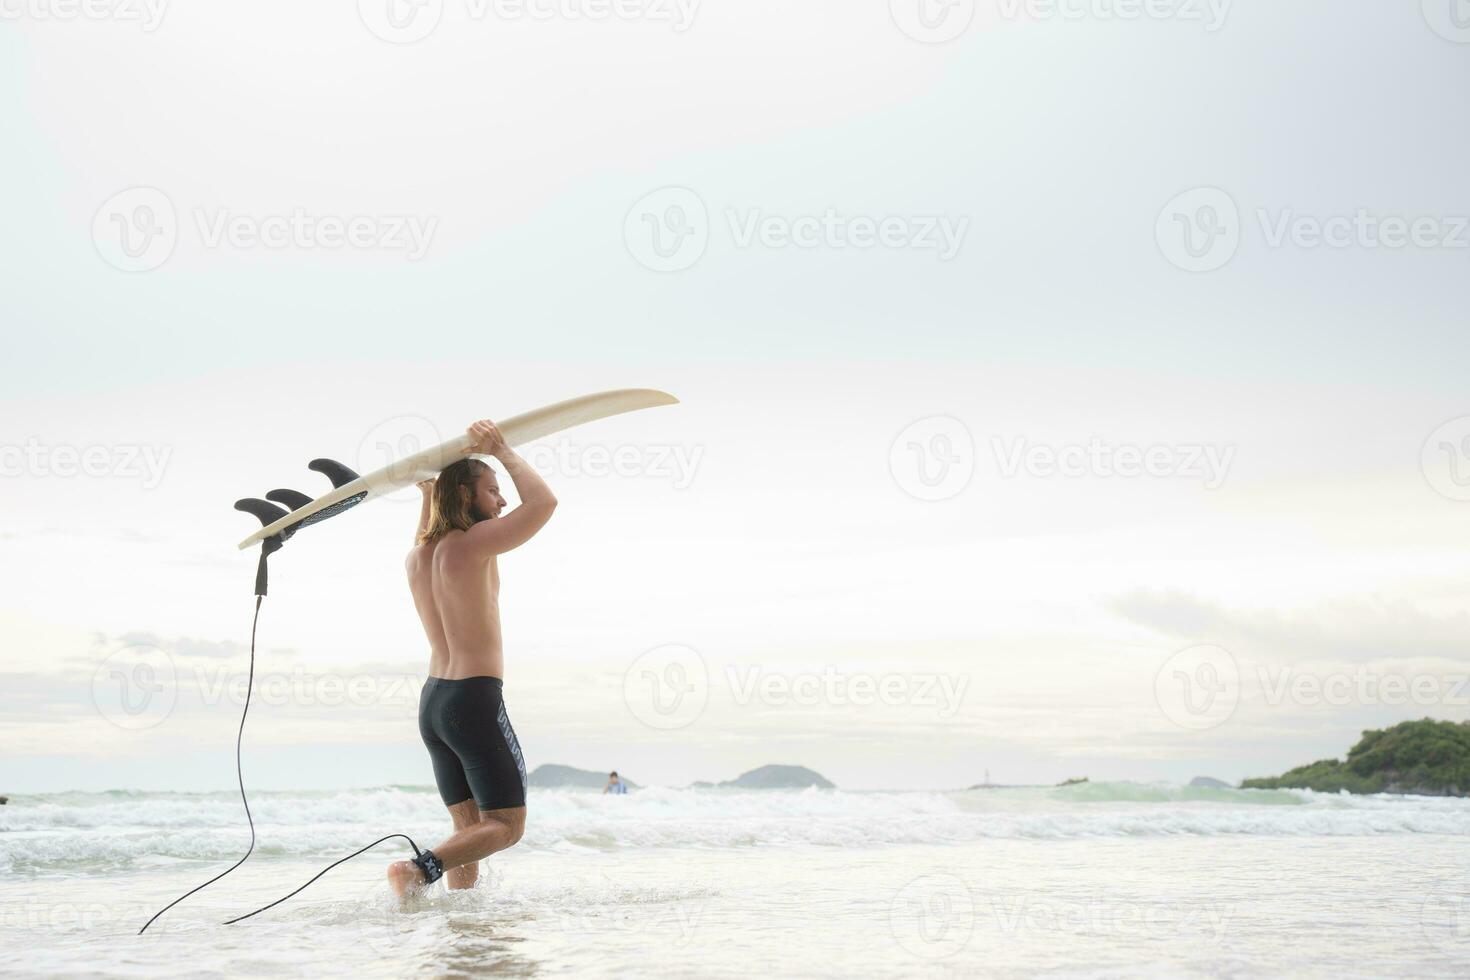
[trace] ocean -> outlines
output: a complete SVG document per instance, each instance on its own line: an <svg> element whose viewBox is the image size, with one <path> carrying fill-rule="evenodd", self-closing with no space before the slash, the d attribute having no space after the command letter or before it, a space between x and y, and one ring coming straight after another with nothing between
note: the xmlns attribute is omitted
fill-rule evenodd
<svg viewBox="0 0 1470 980"><path fill-rule="evenodd" d="M1470 800L1105 784L951 792L738 791L649 788L619 798L580 791L532 790L527 833L519 846L486 861L476 890L450 893L441 884L401 909L391 901L382 869L409 852L397 839L343 865L282 906L231 927L220 923L289 893L331 862L388 833L405 832L427 847L446 834L449 823L435 793L427 787L390 787L331 793L257 792L250 797L260 837L255 853L237 872L172 910L141 937L135 933L160 906L232 864L249 841L237 795L125 792L17 796L0 809L0 974L51 977L459 976L862 977L1362 977L1439 976L1470 971Z"/></svg>

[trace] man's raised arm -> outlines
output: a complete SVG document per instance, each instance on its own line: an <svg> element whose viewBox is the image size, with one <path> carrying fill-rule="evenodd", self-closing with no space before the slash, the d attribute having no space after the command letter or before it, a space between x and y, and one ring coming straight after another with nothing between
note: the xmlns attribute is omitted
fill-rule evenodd
<svg viewBox="0 0 1470 980"><path fill-rule="evenodd" d="M557 499L541 476L506 444L498 428L492 422L482 421L470 426L470 433L477 441L470 451L494 456L504 467L514 484L522 503L504 517L478 523L467 533L475 546L492 555L509 551L529 540L546 524L557 506Z"/></svg>

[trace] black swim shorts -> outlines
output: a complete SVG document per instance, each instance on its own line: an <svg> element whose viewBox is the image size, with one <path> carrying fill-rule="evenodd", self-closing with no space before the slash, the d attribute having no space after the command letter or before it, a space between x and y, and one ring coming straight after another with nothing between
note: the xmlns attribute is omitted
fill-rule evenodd
<svg viewBox="0 0 1470 980"><path fill-rule="evenodd" d="M480 811L520 807L526 804L527 776L522 752L504 707L502 678L480 676L454 680L429 677L420 696L419 729L430 756L438 789L446 806L461 803L473 796Z"/></svg>

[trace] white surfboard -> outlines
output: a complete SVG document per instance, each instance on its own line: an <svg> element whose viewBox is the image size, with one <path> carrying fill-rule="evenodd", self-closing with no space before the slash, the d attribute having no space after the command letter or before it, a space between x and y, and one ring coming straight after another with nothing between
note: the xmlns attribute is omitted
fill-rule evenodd
<svg viewBox="0 0 1470 980"><path fill-rule="evenodd" d="M277 534L321 520L371 499L435 476L448 465L471 454L468 434L396 461L379 470L359 477L341 464L328 460L314 460L310 467L331 477L335 489L313 500L296 491L276 490L266 495L266 500L291 507L290 511L243 540L238 547L243 550ZM513 447L586 423L638 410L679 403L675 396L653 389L620 389L575 398L496 422L507 444ZM282 509L256 499L237 503L237 508L256 514L264 523L265 515Z"/></svg>

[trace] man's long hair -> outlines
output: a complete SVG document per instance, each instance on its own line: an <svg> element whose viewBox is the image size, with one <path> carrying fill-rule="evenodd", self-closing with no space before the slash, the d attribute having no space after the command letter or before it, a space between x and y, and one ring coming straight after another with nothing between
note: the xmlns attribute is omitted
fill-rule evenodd
<svg viewBox="0 0 1470 980"><path fill-rule="evenodd" d="M479 459L467 458L455 462L444 469L437 478L431 500L430 514L426 529L417 538L418 544L436 541L452 530L467 531L481 519L474 510L474 488L480 477L491 469Z"/></svg>

